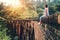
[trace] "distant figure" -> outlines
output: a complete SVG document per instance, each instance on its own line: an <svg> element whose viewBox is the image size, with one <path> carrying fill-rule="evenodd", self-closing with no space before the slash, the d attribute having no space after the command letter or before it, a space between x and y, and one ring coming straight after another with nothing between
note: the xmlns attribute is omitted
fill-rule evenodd
<svg viewBox="0 0 60 40"><path fill-rule="evenodd" d="M49 16L49 12L48 5L45 5L44 13L43 14L40 18L40 20L38 24L41 24L41 19L45 17Z"/></svg>

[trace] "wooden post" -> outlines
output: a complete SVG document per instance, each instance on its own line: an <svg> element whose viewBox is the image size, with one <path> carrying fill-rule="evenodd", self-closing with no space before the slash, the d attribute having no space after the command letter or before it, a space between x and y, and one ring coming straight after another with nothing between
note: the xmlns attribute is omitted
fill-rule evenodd
<svg viewBox="0 0 60 40"><path fill-rule="evenodd" d="M60 15L58 15L58 24L60 24Z"/></svg>

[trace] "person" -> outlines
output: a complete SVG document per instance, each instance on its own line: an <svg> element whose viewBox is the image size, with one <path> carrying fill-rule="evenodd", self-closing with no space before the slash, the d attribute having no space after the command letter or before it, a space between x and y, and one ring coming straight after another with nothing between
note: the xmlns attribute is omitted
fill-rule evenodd
<svg viewBox="0 0 60 40"><path fill-rule="evenodd" d="M48 5L45 5L44 13L43 14L40 18L40 20L38 24L42 24L41 23L42 18L49 16L49 12Z"/></svg>

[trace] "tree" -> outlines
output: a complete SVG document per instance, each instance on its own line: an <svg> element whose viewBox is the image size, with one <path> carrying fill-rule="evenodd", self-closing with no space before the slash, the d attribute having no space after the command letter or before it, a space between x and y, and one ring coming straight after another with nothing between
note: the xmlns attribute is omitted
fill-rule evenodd
<svg viewBox="0 0 60 40"><path fill-rule="evenodd" d="M3 3L1 3L0 6L0 16L4 16L4 12L2 12L4 8Z"/></svg>

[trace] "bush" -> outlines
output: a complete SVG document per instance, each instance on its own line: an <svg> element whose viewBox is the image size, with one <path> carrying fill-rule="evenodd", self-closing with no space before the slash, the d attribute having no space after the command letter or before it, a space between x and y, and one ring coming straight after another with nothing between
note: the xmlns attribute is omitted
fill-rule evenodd
<svg viewBox="0 0 60 40"><path fill-rule="evenodd" d="M7 32L6 34L7 29L8 28L4 27L0 24L0 40L11 40L10 36L7 36Z"/></svg>

